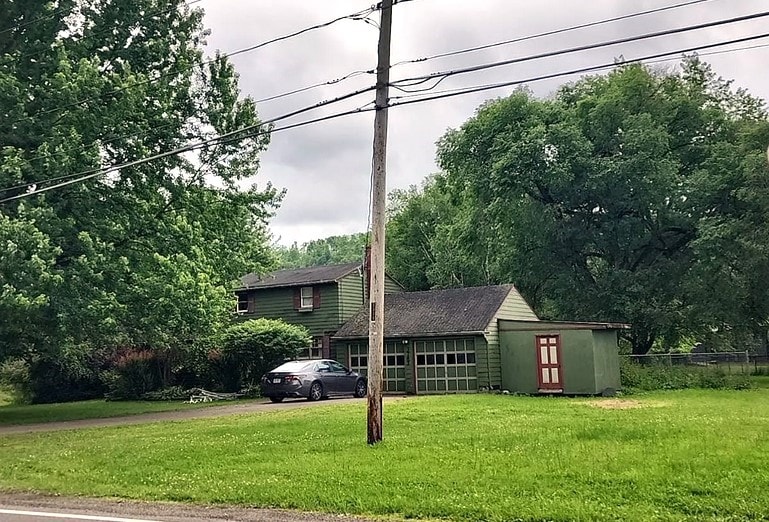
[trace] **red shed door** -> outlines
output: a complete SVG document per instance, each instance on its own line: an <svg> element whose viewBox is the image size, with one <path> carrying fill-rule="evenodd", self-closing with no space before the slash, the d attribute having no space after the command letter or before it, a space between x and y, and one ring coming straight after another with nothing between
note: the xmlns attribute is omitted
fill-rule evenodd
<svg viewBox="0 0 769 522"><path fill-rule="evenodd" d="M540 391L553 392L563 391L562 378L560 335L539 335L535 337L538 366L538 382Z"/></svg>

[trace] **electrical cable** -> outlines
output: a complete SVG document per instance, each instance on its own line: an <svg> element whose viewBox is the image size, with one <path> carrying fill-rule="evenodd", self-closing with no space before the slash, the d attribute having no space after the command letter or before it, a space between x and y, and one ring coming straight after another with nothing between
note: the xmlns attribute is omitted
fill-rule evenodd
<svg viewBox="0 0 769 522"><path fill-rule="evenodd" d="M408 82L407 87L417 85L435 78L452 76L535 60L594 49L670 35L745 21L757 19L769 16L769 10L758 13L682 27L611 40L532 55L446 71L432 73L425 75L405 78L391 82L391 86L397 89L402 88L398 83Z"/></svg>
<svg viewBox="0 0 769 522"><path fill-rule="evenodd" d="M326 22L312 26L241 49L219 55L213 58L194 65L183 67L179 69L162 73L158 76L139 81L98 95L86 98L61 106L54 107L16 120L10 123L16 123L24 120L32 116L40 116L56 112L96 100L134 88L156 82L163 78L173 76L190 70L199 66L211 64L223 58L227 58L256 50L265 46L297 36L310 31L326 27L343 20L347 19L356 20L375 11L375 7L368 8L348 15L341 16Z"/></svg>
<svg viewBox="0 0 769 522"><path fill-rule="evenodd" d="M356 109L266 130L259 130L255 133L247 134L252 130L258 129L275 121L293 116L317 107L324 103L326 104L348 98L375 89L371 87L365 90L356 91L330 101L301 109L275 119L263 122L190 144L162 153L110 167L77 173L80 177L55 185L42 188L0 200L3 203L31 196L80 182L126 168L205 147L214 144L224 144L251 138L270 133L299 127L348 115L377 110L376 106L366 108L370 103ZM613 62L595 66L586 67L518 80L467 88L460 91L433 95L388 104L388 108L436 100L494 89L560 77L593 72L622 65ZM649 55L627 61L626 63L643 62L677 54L696 52L721 46L746 42L769 37L769 33L756 35L682 49ZM30 187L44 182L37 182L26 185Z"/></svg>
<svg viewBox="0 0 769 522"><path fill-rule="evenodd" d="M421 102L447 98L467 94L539 81L577 74L582 74L594 72L631 63L644 62L668 56L696 52L700 50L746 42L769 37L769 32L762 34L739 38L727 41L690 47L686 49L653 54L619 63L614 61L606 64L575 69L568 71L555 73L533 77L522 80L516 80L466 88L460 91L448 92L441 94L402 101L388 104L388 107L393 107ZM413 94L402 98L414 98ZM391 100L402 99L399 97L392 97Z"/></svg>
<svg viewBox="0 0 769 522"><path fill-rule="evenodd" d="M638 12L592 22L585 23L560 29L551 30L544 32L495 43L482 45L458 50L441 53L425 57L410 60L406 60L393 64L392 67L410 63L419 63L440 58L459 55L530 40L564 33L580 29L587 28L655 13L662 12L705 2L713 0L691 0L686 2Z"/></svg>

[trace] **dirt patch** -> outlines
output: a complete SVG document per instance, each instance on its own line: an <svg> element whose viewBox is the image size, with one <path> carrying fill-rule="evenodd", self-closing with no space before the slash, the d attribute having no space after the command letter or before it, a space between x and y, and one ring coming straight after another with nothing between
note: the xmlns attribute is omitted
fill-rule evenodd
<svg viewBox="0 0 769 522"><path fill-rule="evenodd" d="M587 404L594 407L605 409L631 409L652 406L654 405L652 404L631 399L598 399L587 401Z"/></svg>

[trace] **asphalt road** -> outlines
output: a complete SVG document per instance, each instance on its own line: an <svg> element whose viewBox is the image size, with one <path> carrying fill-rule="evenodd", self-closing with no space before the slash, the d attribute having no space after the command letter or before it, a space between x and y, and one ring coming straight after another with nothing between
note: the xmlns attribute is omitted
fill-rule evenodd
<svg viewBox="0 0 769 522"><path fill-rule="evenodd" d="M71 498L24 494L0 494L0 522L50 522L54 521L75 522L86 521L109 522L222 522L226 521L241 522L370 522L370 519L337 515L330 515L283 510L231 507L198 506L186 504L141 502L78 498Z"/></svg>

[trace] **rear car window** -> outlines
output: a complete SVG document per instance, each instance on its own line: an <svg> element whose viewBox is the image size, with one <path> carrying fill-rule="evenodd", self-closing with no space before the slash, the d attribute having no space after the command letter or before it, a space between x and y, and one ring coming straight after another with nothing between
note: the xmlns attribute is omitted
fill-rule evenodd
<svg viewBox="0 0 769 522"><path fill-rule="evenodd" d="M275 372L298 372L307 370L313 363L310 363L306 361L292 361L283 364L272 371Z"/></svg>

